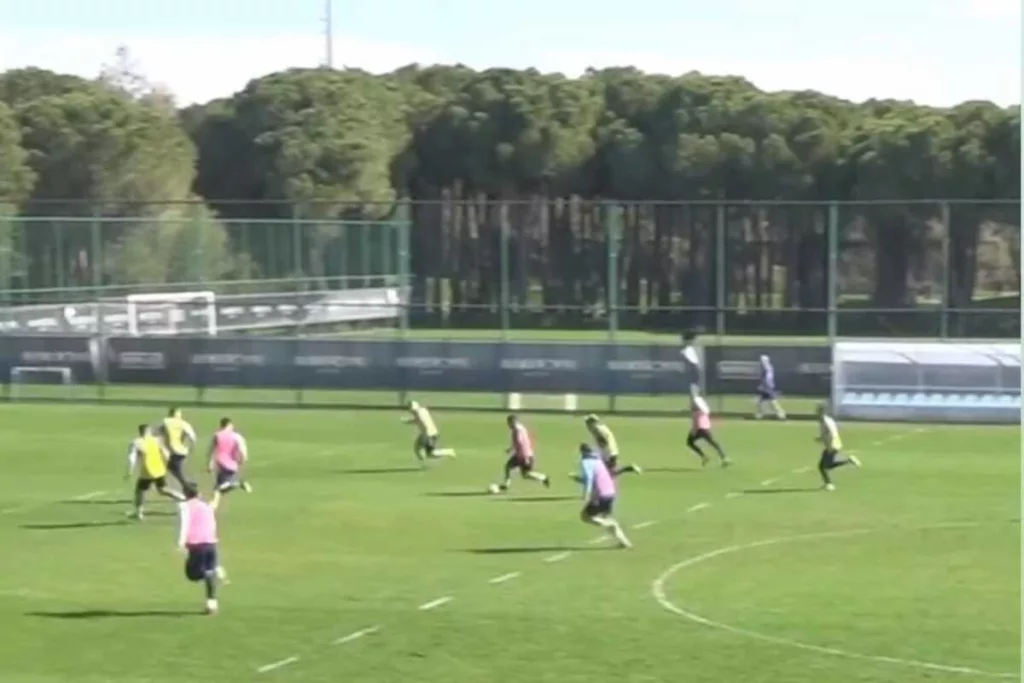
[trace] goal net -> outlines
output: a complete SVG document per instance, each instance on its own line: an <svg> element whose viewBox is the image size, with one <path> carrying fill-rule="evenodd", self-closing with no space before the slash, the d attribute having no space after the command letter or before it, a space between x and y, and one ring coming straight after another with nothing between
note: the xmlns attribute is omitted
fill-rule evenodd
<svg viewBox="0 0 1024 683"><path fill-rule="evenodd" d="M217 318L216 295L210 291L197 292L172 292L133 294L127 296L126 324L128 334L132 336L190 334L205 334L216 337L217 331Z"/></svg>
<svg viewBox="0 0 1024 683"><path fill-rule="evenodd" d="M10 394L12 399L27 398L61 398L72 399L73 374L70 367L62 366L15 366L10 369Z"/></svg>

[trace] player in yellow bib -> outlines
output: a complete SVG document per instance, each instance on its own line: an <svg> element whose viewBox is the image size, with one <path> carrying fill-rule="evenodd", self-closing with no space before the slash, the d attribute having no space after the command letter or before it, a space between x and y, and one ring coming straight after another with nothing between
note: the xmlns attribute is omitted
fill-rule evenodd
<svg viewBox="0 0 1024 683"><path fill-rule="evenodd" d="M831 470L850 464L856 467L862 466L860 461L855 455L849 455L845 458L839 456L843 446L837 423L829 413L827 405L823 403L818 406L817 411L819 427L819 435L816 440L823 444L823 449L819 459L818 469L823 481L824 489L831 491L835 488L830 475Z"/></svg>
<svg viewBox="0 0 1024 683"><path fill-rule="evenodd" d="M416 401L410 401L407 408L409 415L403 418L403 422L415 424L419 431L413 445L414 456L423 464L430 459L437 459L456 456L454 449L437 447L440 433L428 409Z"/></svg>
<svg viewBox="0 0 1024 683"><path fill-rule="evenodd" d="M134 494L132 516L140 520L144 518L143 505L145 494L151 486L155 486L159 494L178 501L184 501L183 495L166 487L167 463L167 452L162 442L147 425L139 425L138 436L131 443L128 456L128 470L125 475L126 480L134 473L138 474Z"/></svg>
<svg viewBox="0 0 1024 683"><path fill-rule="evenodd" d="M192 426L183 418L182 411L178 408L172 407L160 425L160 436L168 453L167 469L183 489L187 481L184 469L184 462L190 451L197 441L196 433Z"/></svg>
<svg viewBox="0 0 1024 683"><path fill-rule="evenodd" d="M600 453L610 473L615 476L625 473L641 474L642 470L638 465L633 464L619 468L618 463L620 453L616 437L610 428L596 414L589 414L584 419L585 425L597 444Z"/></svg>

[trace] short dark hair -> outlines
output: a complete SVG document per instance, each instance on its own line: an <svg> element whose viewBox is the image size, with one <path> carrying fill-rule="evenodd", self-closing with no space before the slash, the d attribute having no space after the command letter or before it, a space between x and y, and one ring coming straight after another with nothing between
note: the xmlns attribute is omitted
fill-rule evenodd
<svg viewBox="0 0 1024 683"><path fill-rule="evenodd" d="M695 330L691 329L683 330L682 336L682 340L686 343L691 343L696 340L697 334Z"/></svg>
<svg viewBox="0 0 1024 683"><path fill-rule="evenodd" d="M231 423L232 422L230 418L226 417L222 417L220 421L220 428L224 428L230 425Z"/></svg>
<svg viewBox="0 0 1024 683"><path fill-rule="evenodd" d="M180 410L180 408L176 406L171 406L168 411L168 416L174 417Z"/></svg>
<svg viewBox="0 0 1024 683"><path fill-rule="evenodd" d="M193 482L186 482L182 488L182 492L186 499L193 499L198 497L199 493L197 484Z"/></svg>
<svg viewBox="0 0 1024 683"><path fill-rule="evenodd" d="M146 435L145 434L148 429L148 425L144 424L140 424L139 426L138 424L138 432L140 436Z"/></svg>

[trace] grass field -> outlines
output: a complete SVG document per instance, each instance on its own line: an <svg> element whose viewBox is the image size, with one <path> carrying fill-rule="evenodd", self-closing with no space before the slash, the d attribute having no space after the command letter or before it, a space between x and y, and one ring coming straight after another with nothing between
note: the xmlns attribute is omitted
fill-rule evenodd
<svg viewBox="0 0 1024 683"><path fill-rule="evenodd" d="M0 681L13 683L330 682L575 681L823 683L968 681L1019 678L1020 614L1020 429L850 424L843 439L864 460L864 469L836 471L837 492L818 490L813 424L723 421L718 431L736 467L701 469L682 445L685 425L670 419L612 419L625 454L647 467L643 476L623 478L617 512L636 544L631 552L614 549L578 519L578 488L567 479L583 429L578 419L553 415L529 418L552 489L517 481L507 497L482 494L499 473L506 437L501 414L440 414L443 437L460 455L421 472L410 455L412 435L393 412L231 410L251 446L253 495L231 494L220 513L222 554L233 583L223 588L221 615L202 617L203 591L183 578L172 506L155 502L145 523L126 521L130 485L120 479L132 426L161 414L143 407L6 404L0 412L6 443L0 487L0 548L6 561L0 579ZM222 411L193 409L185 415L207 435Z"/></svg>

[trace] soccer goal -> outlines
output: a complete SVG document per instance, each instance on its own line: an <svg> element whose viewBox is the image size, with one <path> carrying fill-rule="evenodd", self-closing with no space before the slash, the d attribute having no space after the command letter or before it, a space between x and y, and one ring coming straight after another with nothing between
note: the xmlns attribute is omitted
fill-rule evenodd
<svg viewBox="0 0 1024 683"><path fill-rule="evenodd" d="M10 394L12 399L26 398L26 389L30 387L57 387L56 396L68 399L72 398L73 377L72 368L64 366L16 366L11 368L10 375ZM53 392L45 391L40 395L53 398ZM31 392L33 397L38 397L35 392Z"/></svg>
<svg viewBox="0 0 1024 683"><path fill-rule="evenodd" d="M510 393L506 395L505 408L510 411L529 410L562 410L566 412L574 413L579 410L578 396L574 394L553 395L545 394L532 394Z"/></svg>
<svg viewBox="0 0 1024 683"><path fill-rule="evenodd" d="M216 337L217 331L217 317L216 294L210 290L196 292L170 292L133 294L126 296L127 308L127 331L130 336L150 335L205 334Z"/></svg>

